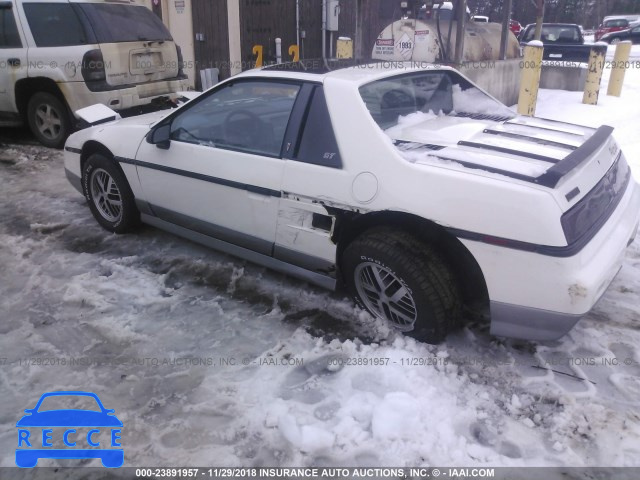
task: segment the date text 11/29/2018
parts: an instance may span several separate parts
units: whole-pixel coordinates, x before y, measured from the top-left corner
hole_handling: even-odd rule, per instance
[[[434,478],[441,477],[492,478],[496,475],[494,468],[448,468],[444,469],[432,468],[136,468],[136,477],[157,478],[225,478],[246,479],[259,477],[264,478],[310,479],[315,478],[393,478],[400,479],[404,478],[429,477]]]

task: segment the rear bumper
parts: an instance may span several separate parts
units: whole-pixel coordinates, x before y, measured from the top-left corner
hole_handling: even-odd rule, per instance
[[[566,314],[528,307],[507,304],[499,302],[491,302],[491,335],[542,341],[557,339],[569,332],[582,317],[581,315]]]
[[[477,260],[484,273],[491,301],[491,334],[536,340],[549,340],[558,338],[568,332],[578,320],[592,309],[605,292],[622,267],[626,249],[637,233],[640,216],[640,187],[632,180],[617,208],[601,229],[579,253],[570,257],[553,257],[535,253],[512,250],[475,242],[463,241]]]
[[[72,112],[94,104],[101,103],[117,111],[129,109],[149,104],[155,99],[161,97],[177,98],[177,92],[187,90],[189,85],[189,79],[172,79],[164,81],[156,81],[107,91],[95,92],[90,91],[84,82],[70,82],[58,84]]]

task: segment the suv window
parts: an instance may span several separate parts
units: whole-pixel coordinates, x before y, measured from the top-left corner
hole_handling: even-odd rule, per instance
[[[225,85],[220,89],[214,91],[174,118],[171,129],[171,140],[243,151],[267,156],[280,157],[284,136],[293,107],[300,88],[299,84],[264,81],[240,81]]]
[[[8,8],[0,8],[0,48],[20,48],[22,46],[14,16],[12,9]]]
[[[88,18],[97,38],[98,43],[109,43],[151,41],[172,41],[171,35],[159,18],[144,6],[140,6],[94,3],[79,3],[78,6]]]
[[[70,4],[62,3],[23,3],[24,11],[36,44],[39,47],[53,47],[79,45],[87,44],[87,35],[79,19]]]

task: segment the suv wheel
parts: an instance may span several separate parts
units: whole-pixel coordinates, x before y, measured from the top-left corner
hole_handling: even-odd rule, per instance
[[[71,132],[71,121],[69,117],[68,110],[64,102],[54,95],[46,92],[38,92],[30,98],[27,109],[27,116],[29,125],[31,130],[40,143],[48,147],[57,148],[62,148],[67,138]]]
[[[117,165],[102,155],[93,153],[87,160],[83,168],[82,177],[83,192],[88,202],[93,215],[101,226],[112,233],[126,233],[132,230],[139,224],[140,214],[135,204],[135,198],[123,173]]]
[[[440,343],[449,332],[460,325],[462,304],[458,287],[454,277],[444,261],[433,248],[406,232],[380,229],[365,234],[355,240],[344,250],[342,265],[347,285],[356,302],[376,317],[387,321],[395,328],[421,341],[432,343]]]

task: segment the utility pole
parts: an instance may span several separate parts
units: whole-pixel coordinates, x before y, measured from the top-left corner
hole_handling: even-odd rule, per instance
[[[503,5],[502,27],[501,34],[501,38],[499,56],[500,60],[506,60],[506,48],[508,40],[509,22],[511,17],[512,3],[513,0],[504,0]]]
[[[457,5],[456,18],[457,16],[456,31],[456,37],[455,52],[454,63],[458,65],[462,63],[463,54],[464,50],[464,40],[465,24],[466,16],[467,0],[458,0]]]
[[[536,24],[534,38],[536,40],[541,40],[541,33],[542,25],[544,17],[545,4],[545,0],[535,0],[536,2],[535,4],[537,9],[536,12]]]

